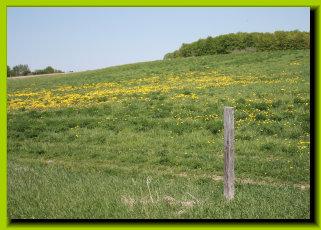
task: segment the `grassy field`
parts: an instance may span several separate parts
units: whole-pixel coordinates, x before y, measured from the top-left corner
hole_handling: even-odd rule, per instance
[[[21,218],[144,218],[259,219],[310,219],[310,51],[283,51],[207,56],[132,64],[85,72],[59,76],[18,79],[8,79],[7,92],[8,129],[7,133],[8,165],[8,217],[12,219]],[[223,200],[223,106],[233,106],[235,110],[235,174],[236,180],[235,199],[229,202]]]

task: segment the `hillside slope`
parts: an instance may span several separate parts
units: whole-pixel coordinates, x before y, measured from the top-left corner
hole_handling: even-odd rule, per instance
[[[298,51],[281,51],[196,57],[132,64],[66,75],[8,80],[8,147],[8,214],[14,218],[100,218],[304,218],[309,218],[310,155],[310,54],[308,50]],[[233,106],[235,110],[235,156],[236,200],[227,206],[222,200],[223,150],[223,106]],[[60,186],[53,186],[51,181]]]

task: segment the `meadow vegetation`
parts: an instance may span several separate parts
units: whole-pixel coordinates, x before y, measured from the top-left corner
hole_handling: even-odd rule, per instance
[[[197,218],[220,219],[242,218],[247,219],[310,219],[310,50],[291,50],[254,53],[247,53],[181,58],[111,67],[104,69],[56,76],[19,79],[8,79],[7,92],[8,218]],[[223,201],[223,106],[233,106],[235,110],[235,172],[236,182],[235,199],[229,202]]]

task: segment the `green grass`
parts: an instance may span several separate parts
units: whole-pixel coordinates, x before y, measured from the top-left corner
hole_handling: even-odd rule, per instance
[[[81,218],[89,219],[93,218],[97,219],[114,218],[112,219],[135,218],[145,219],[156,218],[178,218],[227,219],[231,218],[272,219],[295,218],[302,219],[309,217],[309,190],[301,191],[290,186],[277,186],[236,183],[235,187],[236,193],[235,199],[229,202],[224,201],[222,191],[223,181],[214,181],[209,178],[201,176],[197,177],[181,177],[168,174],[164,176],[156,175],[150,176],[139,173],[123,176],[106,172],[99,172],[91,173],[79,171],[62,170],[54,167],[44,165],[32,166],[23,164],[9,163],[8,168],[8,174],[12,175],[8,185],[8,192],[10,196],[8,203],[9,218],[41,218],[45,219],[68,218],[76,219]],[[25,190],[21,199],[21,190]]]
[[[113,67],[105,69],[58,76],[8,80],[8,218],[198,218],[221,219],[237,218],[286,219],[306,219],[310,217],[310,92],[309,51],[276,51],[271,52],[219,55],[141,63]],[[223,183],[220,179],[223,174],[223,106],[233,106],[235,110],[235,158],[236,194],[234,201],[228,202],[223,201]],[[146,182],[147,178],[151,178],[150,193]]]

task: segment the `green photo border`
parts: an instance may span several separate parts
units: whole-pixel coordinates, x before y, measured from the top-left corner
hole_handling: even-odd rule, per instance
[[[299,0],[265,0],[261,1],[253,0],[247,0],[243,1],[237,0],[220,1],[206,0],[158,0],[154,1],[140,0],[125,0],[121,1],[113,0],[84,0],[80,1],[72,0],[0,0],[0,41],[1,45],[0,54],[0,71],[1,75],[0,82],[0,120],[1,124],[0,141],[0,229],[6,229],[35,228],[39,229],[46,228],[54,229],[58,228],[61,229],[80,228],[85,229],[100,228],[113,229],[132,228],[140,229],[147,228],[186,229],[196,228],[207,229],[211,228],[220,229],[227,229],[236,227],[241,228],[279,228],[286,229],[309,228],[320,228],[320,168],[320,156],[318,155],[320,148],[320,123],[318,119],[320,116],[320,57],[320,0],[314,0],[307,1]],[[35,6],[50,7],[68,7],[73,6],[77,7],[94,6],[129,6],[133,7],[144,6],[159,7],[196,6],[211,7],[215,6],[248,7],[310,7],[310,10],[314,12],[315,20],[311,25],[311,30],[314,30],[314,42],[315,40],[314,52],[311,52],[314,56],[315,65],[310,65],[316,69],[310,72],[315,74],[314,83],[311,87],[315,93],[314,104],[314,114],[315,122],[314,124],[315,136],[311,143],[314,145],[314,165],[315,193],[314,206],[311,202],[311,206],[316,208],[310,212],[314,215],[315,223],[303,222],[292,223],[290,222],[270,222],[240,223],[226,222],[222,223],[208,222],[199,222],[187,223],[182,222],[169,224],[152,222],[148,223],[119,223],[115,222],[97,223],[93,224],[89,223],[49,223],[11,223],[7,218],[7,108],[6,110],[7,92],[6,64],[7,62],[7,7],[37,7]]]

